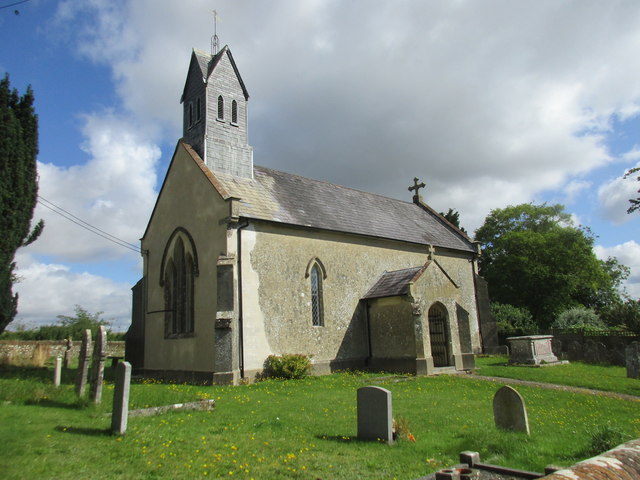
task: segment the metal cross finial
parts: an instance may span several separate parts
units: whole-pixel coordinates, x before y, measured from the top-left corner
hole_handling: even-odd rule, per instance
[[[414,186],[409,187],[408,190],[411,191],[415,191],[413,198],[413,202],[416,203],[420,202],[421,198],[418,192],[420,188],[425,188],[426,186],[424,182],[420,183],[418,183],[419,180],[416,176],[414,179]]]

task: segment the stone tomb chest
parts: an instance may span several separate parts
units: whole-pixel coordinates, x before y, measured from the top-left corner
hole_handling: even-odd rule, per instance
[[[553,354],[552,347],[553,335],[533,335],[531,336],[514,337],[506,338],[510,345],[510,358],[509,363],[516,364],[537,365],[559,363],[558,358]]]

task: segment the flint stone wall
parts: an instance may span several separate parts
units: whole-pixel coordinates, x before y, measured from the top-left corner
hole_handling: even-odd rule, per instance
[[[0,359],[6,357],[16,359],[21,359],[28,360],[32,358],[34,352],[38,345],[48,348],[50,358],[59,356],[63,357],[66,350],[66,340],[52,341],[30,341],[8,340],[0,340]],[[125,341],[108,341],[106,348],[106,357],[116,356],[124,358],[125,346]],[[71,349],[71,359],[77,362],[82,342],[81,340],[73,341],[73,345]]]

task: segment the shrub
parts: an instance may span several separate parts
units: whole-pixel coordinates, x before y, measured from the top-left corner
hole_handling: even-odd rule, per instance
[[[558,329],[581,330],[605,330],[607,329],[606,325],[602,322],[597,314],[593,310],[582,307],[575,307],[561,313],[552,324],[550,328]]]
[[[270,355],[267,359],[266,364],[266,372],[269,377],[287,379],[298,379],[305,378],[311,372],[311,361],[308,356],[301,354],[285,354],[281,356]]]
[[[590,441],[588,449],[586,453],[591,456],[598,455],[611,449],[623,443],[629,439],[623,432],[613,427],[609,423],[598,427],[588,433],[590,433]]]
[[[492,315],[496,322],[497,328],[499,333],[510,335],[513,334],[529,334],[537,332],[537,327],[530,312],[525,308],[521,308],[506,304],[492,302],[490,306]]]

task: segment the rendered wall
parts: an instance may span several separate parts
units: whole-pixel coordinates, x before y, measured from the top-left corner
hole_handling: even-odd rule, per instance
[[[245,347],[245,371],[262,370],[264,359],[270,354],[297,353],[312,355],[313,361],[319,366],[365,359],[369,353],[366,319],[360,300],[384,272],[423,265],[427,260],[426,247],[376,239],[365,239],[351,235],[276,225],[264,222],[252,222],[242,233],[243,316]],[[447,307],[454,319],[457,304],[462,305],[469,315],[472,330],[470,334],[473,351],[480,351],[473,281],[473,267],[469,257],[438,249],[435,256],[460,288],[456,290],[457,300],[448,301]],[[314,258],[320,259],[326,270],[327,277],[323,282],[324,306],[324,327],[312,326],[311,315],[310,281],[304,276],[309,264]],[[429,292],[439,298],[449,287],[438,286],[443,275],[435,276]]]

